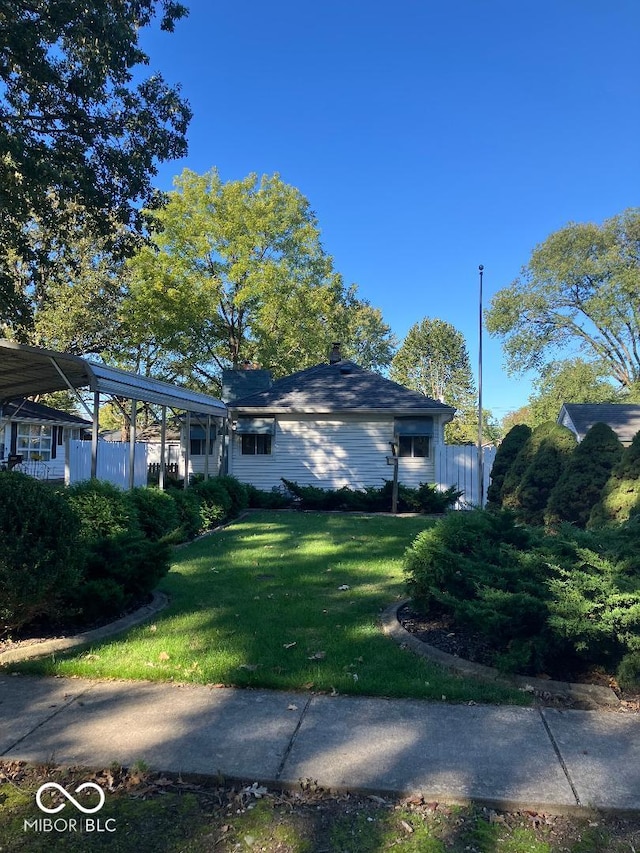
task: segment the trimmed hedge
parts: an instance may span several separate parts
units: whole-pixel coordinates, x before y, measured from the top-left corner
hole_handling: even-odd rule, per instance
[[[79,519],[65,499],[48,485],[18,472],[0,472],[0,636],[21,628],[36,618],[45,614],[54,619],[64,613],[64,593],[79,582],[82,555]]]
[[[302,486],[295,482],[282,478],[285,487],[297,500],[299,509],[322,511],[353,511],[373,513],[391,511],[393,485],[392,481],[386,481],[382,487],[368,486],[361,490],[353,490],[346,486],[338,489],[324,489],[313,486]],[[453,487],[439,493],[433,484],[421,484],[416,490],[398,483],[398,512],[442,513],[451,508],[462,493]]]

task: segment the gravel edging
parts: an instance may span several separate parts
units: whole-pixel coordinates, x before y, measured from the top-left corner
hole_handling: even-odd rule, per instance
[[[402,626],[398,619],[398,611],[412,600],[405,599],[387,607],[380,616],[380,621],[383,632],[403,647],[446,668],[466,676],[474,677],[517,688],[525,692],[544,697],[553,697],[600,706],[616,707],[620,705],[620,701],[612,689],[596,685],[573,683],[515,675],[507,676],[494,668],[468,661],[431,646],[415,637]]]
[[[165,594],[155,591],[150,603],[129,614],[101,627],[69,637],[47,640],[8,650],[0,654],[0,667],[5,665],[45,656],[55,652],[66,651],[84,645],[105,639],[142,623],[167,607],[169,600]]]

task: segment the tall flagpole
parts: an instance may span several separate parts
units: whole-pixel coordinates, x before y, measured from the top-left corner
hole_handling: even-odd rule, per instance
[[[478,268],[479,272],[479,342],[478,389],[478,435],[477,446],[478,468],[478,488],[479,504],[482,508],[484,504],[484,471],[482,441],[482,417],[483,413],[482,404],[482,339],[483,325],[482,312],[483,290],[483,271],[484,267],[481,263]]]

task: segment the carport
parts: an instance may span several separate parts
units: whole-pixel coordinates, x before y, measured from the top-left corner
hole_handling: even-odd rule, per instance
[[[4,402],[56,391],[71,390],[92,420],[91,477],[96,478],[99,449],[99,410],[102,396],[114,396],[128,399],[131,407],[131,427],[129,437],[129,488],[133,487],[137,402],[150,403],[161,407],[161,439],[160,488],[164,488],[167,409],[186,412],[185,473],[185,488],[188,482],[191,419],[194,418],[205,427],[207,436],[211,433],[212,418],[222,418],[226,423],[227,409],[224,403],[216,398],[172,384],[94,362],[78,356],[25,345],[6,340],[0,340],[0,419]],[[93,406],[89,406],[79,389],[88,389],[92,395]],[[209,447],[206,441],[205,478],[209,476]]]

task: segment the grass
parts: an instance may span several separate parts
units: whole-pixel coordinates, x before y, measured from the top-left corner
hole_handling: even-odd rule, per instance
[[[99,678],[142,679],[388,696],[526,704],[529,699],[517,691],[452,675],[404,650],[382,634],[377,622],[382,609],[405,595],[402,561],[405,549],[419,532],[433,522],[426,519],[323,514],[262,512],[250,515],[213,535],[175,552],[174,563],[160,587],[171,599],[170,607],[151,624],[144,625],[118,638],[64,657],[52,657],[13,668],[42,674]]]
[[[629,853],[640,848],[640,820],[637,815],[609,816],[594,812],[566,817],[529,812],[499,812],[473,805],[459,806],[424,802],[418,797],[400,800],[325,792],[307,782],[296,791],[284,792],[260,790],[258,799],[247,784],[228,785],[223,782],[197,785],[164,775],[124,770],[116,766],[99,772],[49,767],[30,768],[22,762],[0,762],[0,850],[15,853],[46,853],[53,849],[67,853],[92,853],[108,849],[110,853],[227,853],[234,851],[260,851],[264,853],[380,853],[391,850],[403,853]],[[39,831],[24,824],[42,816],[35,804],[35,793],[42,783],[55,781],[70,792],[89,779],[105,791],[105,803],[99,814],[103,831],[87,832],[82,824],[73,831],[61,823],[59,830]],[[58,814],[71,817],[71,806]]]

